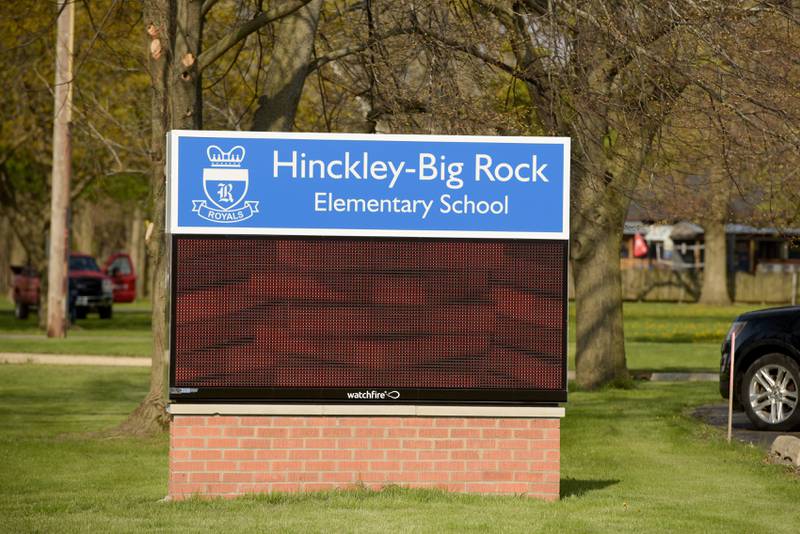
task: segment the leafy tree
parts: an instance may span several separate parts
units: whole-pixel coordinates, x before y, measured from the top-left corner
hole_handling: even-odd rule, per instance
[[[41,272],[46,272],[46,238],[50,219],[41,215],[49,212],[53,104],[54,30],[57,11],[53,3],[33,2],[23,10],[7,10],[0,19],[0,57],[4,66],[0,78],[5,89],[0,96],[5,113],[0,129],[0,206],[10,222],[10,227],[26,251],[28,263]],[[77,12],[76,25],[80,28],[75,41],[74,121],[72,126],[73,166],[71,193],[73,202],[87,193],[98,178],[108,178],[139,172],[146,152],[140,140],[144,124],[136,107],[129,104],[140,99],[146,86],[136,60],[129,53],[133,38],[131,13],[118,2],[107,0],[84,4]],[[40,310],[40,323],[47,316]]]
[[[700,302],[720,305],[729,304],[725,223],[734,222],[781,228],[798,220],[798,193],[800,189],[800,174],[797,169],[797,125],[800,120],[800,108],[796,88],[800,72],[785,59],[800,54],[800,41],[796,25],[769,16],[754,24],[736,24],[736,33],[722,33],[716,37],[724,45],[725,57],[712,62],[719,74],[730,77],[721,88],[723,99],[710,97],[706,88],[696,85],[686,90],[674,112],[664,124],[660,137],[659,156],[642,185],[643,204],[656,203],[659,212],[678,218],[698,221],[705,229],[705,261]],[[733,46],[738,41],[750,42],[752,46]]]

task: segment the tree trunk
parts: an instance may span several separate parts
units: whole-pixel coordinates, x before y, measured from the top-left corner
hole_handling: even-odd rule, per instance
[[[171,120],[169,124],[171,129],[202,129],[202,107],[200,79],[200,74],[197,68],[197,58],[200,53],[200,49],[203,21],[201,0],[175,0],[176,10],[176,27],[172,73],[173,78],[170,82],[168,94],[168,100],[171,110]],[[162,145],[166,142],[162,139]]]
[[[152,228],[146,242],[153,282],[151,298],[152,310],[153,352],[151,362],[150,388],[144,400],[119,428],[123,433],[148,434],[163,430],[170,424],[166,410],[167,401],[168,344],[167,331],[168,307],[167,282],[169,273],[166,252],[168,248],[165,231],[166,178],[165,174],[166,134],[169,129],[200,129],[202,122],[200,75],[197,58],[200,54],[203,20],[201,0],[147,0],[144,4],[144,20],[148,36],[148,68],[151,79],[152,96],[151,103],[151,185]],[[170,42],[169,35],[175,35],[174,43]],[[296,102],[290,112],[293,119]]]
[[[703,220],[702,224],[704,229],[705,247],[703,275],[700,303],[712,305],[729,305],[731,301],[728,292],[727,267],[726,236],[724,222],[717,220]]]
[[[144,232],[144,236],[141,247],[142,267],[142,281],[141,285],[142,295],[145,298],[150,298],[152,294],[153,280],[153,272],[152,261],[147,251],[146,242],[147,244],[147,233],[148,229],[152,223],[148,220],[145,220],[143,228]]]
[[[152,82],[151,133],[151,178],[152,230],[146,245],[152,269],[153,282],[151,298],[152,314],[153,353],[151,359],[150,388],[146,397],[120,428],[124,433],[147,434],[163,430],[170,424],[166,409],[168,398],[168,331],[168,264],[165,252],[169,250],[165,230],[166,183],[165,167],[166,159],[166,134],[169,129],[198,129],[202,121],[197,58],[199,54],[202,29],[202,1],[195,0],[150,0],[143,6],[149,39],[149,57],[148,64]],[[173,48],[169,42],[173,19],[175,40]]]
[[[728,217],[729,207],[732,193],[726,167],[719,164],[710,168],[707,172],[709,182],[707,187],[708,203],[705,210],[705,216],[701,218],[700,222],[704,229],[704,262],[702,288],[699,303],[713,305],[728,305],[732,302],[728,293],[726,239],[724,224]],[[725,159],[724,150],[720,155],[721,159]]]
[[[624,221],[631,199],[626,193],[632,186],[638,173],[615,160],[625,161],[627,155],[606,160],[606,169],[616,169],[616,174],[608,170],[592,173],[579,170],[589,166],[577,160],[573,166],[571,226],[571,262],[575,288],[576,326],[576,381],[581,388],[594,389],[608,383],[619,382],[628,379],[624,340],[620,254]],[[602,157],[596,154],[594,161],[602,161]]]
[[[8,218],[4,215],[0,215],[0,295],[10,296],[9,285],[10,271],[13,237],[10,227]]]
[[[76,252],[79,252],[94,255],[93,245],[94,243],[94,223],[91,211],[91,206],[86,202],[81,202],[77,210],[73,210],[73,240]]]
[[[140,404],[119,427],[120,432],[141,435],[151,434],[162,431],[169,426],[169,417],[166,411],[167,398],[166,391],[167,364],[166,360],[167,334],[166,330],[167,318],[166,284],[167,276],[164,254],[166,247],[164,230],[166,181],[165,170],[165,137],[170,120],[168,96],[170,44],[169,37],[173,18],[171,0],[149,0],[144,3],[144,23],[147,29],[148,61],[148,70],[151,77],[151,199],[153,229],[146,244],[151,266],[154,268],[151,317],[153,340],[149,390],[145,398]]]
[[[144,232],[144,224],[142,210],[139,206],[135,206],[130,225],[128,244],[128,248],[135,273],[137,277],[137,298],[142,298],[144,295],[143,289],[145,285],[144,252],[145,253],[143,236]]]
[[[55,87],[54,91],[55,109],[53,132],[53,146],[49,249],[47,279],[47,337],[60,338],[66,337],[67,323],[67,301],[69,238],[68,216],[70,203],[70,189],[72,158],[71,141],[72,79],[72,64],[74,17],[74,3],[61,0],[58,6]],[[40,316],[45,315],[40,310]]]
[[[259,105],[254,115],[252,130],[259,131],[292,131],[294,124],[294,120],[312,57],[315,36],[322,4],[321,0],[313,0],[279,22],[275,28],[274,49],[268,71],[263,95],[259,99]]]
[[[572,262],[575,284],[576,329],[576,377],[578,385],[585,389],[592,389],[607,383],[627,378],[622,308],[621,276],[619,255],[622,232],[621,228],[606,232],[598,239],[594,235],[591,242],[583,245],[572,244],[583,249],[578,257],[573,256]],[[582,236],[575,236],[575,241],[581,241]]]
[[[31,264],[39,275],[40,280],[38,309],[37,313],[38,323],[38,328],[46,333],[48,326],[48,289],[49,285],[48,280],[48,263],[46,255],[40,254],[33,260]]]
[[[10,260],[11,264],[18,265],[29,264],[31,260],[30,256],[20,240],[18,235],[14,232],[12,227],[13,223],[13,219],[9,219],[9,224],[8,228],[10,233],[11,246],[10,251]]]

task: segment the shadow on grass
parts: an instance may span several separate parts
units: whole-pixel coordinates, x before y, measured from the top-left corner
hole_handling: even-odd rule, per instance
[[[560,482],[561,486],[561,499],[569,497],[580,497],[589,491],[600,490],[619,483],[619,479],[599,480],[586,480],[567,478],[562,478]]]
[[[138,373],[125,377],[111,376],[104,376],[100,378],[94,378],[86,380],[80,384],[80,388],[83,398],[90,402],[94,403],[98,402],[107,403],[111,402],[118,403],[128,403],[135,406],[145,395],[147,382],[143,381],[143,377]]]
[[[650,375],[654,373],[717,373],[719,368],[709,366],[705,367],[699,366],[692,367],[672,366],[668,366],[661,368],[643,368],[629,369],[629,372],[635,381],[646,381],[650,380]]]
[[[626,342],[682,344],[693,343],[718,343],[725,335],[718,332],[707,332],[705,333],[674,333],[664,334],[658,333],[639,335],[630,335],[626,337]]]

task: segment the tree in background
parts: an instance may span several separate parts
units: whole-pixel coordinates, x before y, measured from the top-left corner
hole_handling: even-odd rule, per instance
[[[26,13],[16,11],[0,19],[3,46],[0,50],[3,66],[0,75],[4,89],[0,97],[4,111],[4,119],[0,125],[0,205],[12,231],[24,249],[27,263],[40,270],[45,267],[45,237],[49,222],[48,218],[42,218],[41,213],[47,213],[50,195],[48,177],[51,156],[49,140],[52,135],[52,99],[49,89],[54,69],[53,41],[50,29],[55,20],[55,12],[50,5],[38,4]]]
[[[54,3],[34,3],[26,10],[9,11],[0,20],[3,38],[0,53],[4,67],[0,75],[5,89],[0,96],[5,113],[0,128],[0,206],[9,228],[25,251],[25,262],[41,273],[46,272],[46,236],[49,229],[49,218],[41,215],[49,212],[52,126],[52,84],[54,65],[54,23],[57,13]],[[138,108],[129,104],[139,100],[146,86],[137,62],[129,53],[134,34],[131,13],[118,3],[110,0],[85,5],[76,12],[76,26],[80,28],[75,41],[73,152],[73,174],[71,188],[71,201],[80,200],[97,181],[114,179],[122,174],[140,173],[146,153],[141,139],[144,126]],[[40,309],[39,318],[42,325],[46,314]]]
[[[704,94],[707,102],[733,111],[729,91],[735,86],[756,112],[747,119],[766,133],[769,121],[781,121],[792,142],[797,143],[796,123],[786,114],[786,101],[778,101],[768,89],[784,73],[797,71],[788,53],[779,64],[751,62],[742,65],[731,58],[751,57],[762,49],[764,30],[791,47],[798,23],[784,6],[757,5],[746,1],[672,2],[623,0],[615,3],[598,0],[504,1],[476,0],[465,7],[455,7],[447,25],[417,24],[418,33],[445,53],[470,55],[483,61],[488,68],[516,78],[526,93],[529,130],[572,137],[571,262],[576,294],[577,383],[589,389],[627,377],[623,330],[619,254],[624,218],[640,175],[658,159],[661,128],[681,101],[686,88],[696,88]],[[746,78],[753,84],[744,88],[735,81]]]
[[[723,103],[710,97],[702,87],[693,87],[685,92],[679,105],[664,125],[659,140],[660,159],[646,172],[650,175],[643,179],[640,204],[658,206],[657,211],[673,218],[698,221],[704,230],[705,250],[700,303],[725,306],[731,302],[728,277],[726,224],[735,222],[781,229],[798,221],[800,193],[796,125],[800,120],[797,93],[798,71],[786,68],[785,55],[798,48],[798,38],[768,19],[759,27],[745,26],[741,30],[755,33],[746,37],[758,43],[757,55],[748,57],[743,49],[729,49],[728,61],[740,66],[739,77],[726,83]],[[741,31],[735,38],[743,38]]]

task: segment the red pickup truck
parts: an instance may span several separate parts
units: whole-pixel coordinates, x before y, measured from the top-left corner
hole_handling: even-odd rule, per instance
[[[97,311],[102,319],[112,318],[112,302],[132,302],[136,297],[136,274],[130,256],[124,253],[118,253],[110,256],[101,270],[93,257],[81,254],[71,254],[69,258],[69,302],[70,312],[76,320],[85,318],[90,311]],[[40,300],[40,276],[32,267],[12,266],[13,278],[13,295],[15,306],[15,316],[19,319],[26,319],[30,311],[38,308]]]

